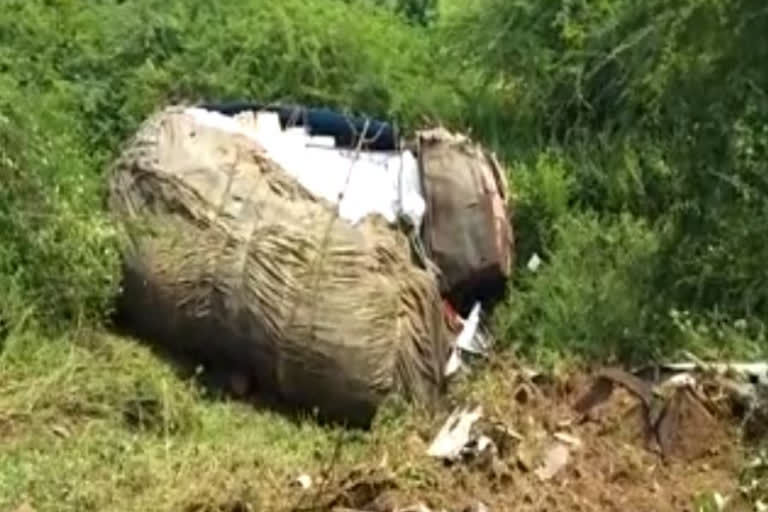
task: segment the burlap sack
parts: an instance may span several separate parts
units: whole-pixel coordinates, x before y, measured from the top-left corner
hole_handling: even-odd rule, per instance
[[[258,391],[278,398],[291,405],[316,409],[323,416],[356,424],[369,422],[383,397],[393,391],[430,403],[444,388],[443,371],[451,340],[441,313],[439,289],[433,276],[412,263],[406,237],[377,217],[368,217],[355,226],[338,217],[332,204],[317,199],[266,157],[257,142],[245,136],[198,123],[180,107],[170,107],[146,120],[114,165],[110,179],[110,203],[127,236],[123,247],[125,278],[120,308],[122,316],[139,335],[208,364],[248,373]]]

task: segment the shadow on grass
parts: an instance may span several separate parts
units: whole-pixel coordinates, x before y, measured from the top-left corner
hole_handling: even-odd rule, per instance
[[[180,379],[194,382],[204,391],[202,398],[209,401],[231,400],[247,404],[258,410],[270,411],[281,415],[296,425],[310,420],[324,427],[339,427],[352,430],[367,431],[372,427],[375,411],[363,409],[355,411],[347,411],[345,420],[340,419],[339,411],[324,411],[317,408],[290,402],[276,393],[273,375],[275,356],[268,362],[269,354],[260,354],[255,358],[249,358],[253,353],[248,340],[241,339],[234,345],[229,344],[230,337],[220,335],[226,330],[204,322],[179,320],[175,322],[154,321],[162,309],[171,314],[166,308],[147,308],[143,311],[152,312],[151,318],[137,318],[127,313],[137,309],[126,308],[125,295],[119,298],[117,307],[107,327],[113,334],[130,339],[146,347],[158,358],[168,364]],[[129,422],[141,422],[139,413],[127,418]],[[224,343],[215,343],[224,337]],[[141,403],[138,410],[145,408]]]

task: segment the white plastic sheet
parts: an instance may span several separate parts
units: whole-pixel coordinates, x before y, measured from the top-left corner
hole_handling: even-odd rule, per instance
[[[455,409],[446,421],[428,448],[427,453],[431,457],[453,460],[458,459],[461,455],[462,451],[469,443],[472,437],[471,433],[473,425],[483,416],[483,410],[481,406],[477,406],[473,411],[468,408]]]
[[[199,122],[230,132],[243,134],[257,142],[266,150],[268,156],[296,179],[313,194],[338,205],[340,216],[354,224],[370,214],[380,214],[390,223],[394,223],[400,218],[405,218],[418,229],[421,225],[426,206],[421,189],[418,163],[410,151],[393,152],[349,150],[335,147],[333,138],[311,136],[302,128],[290,128],[282,131],[277,114],[269,112],[257,112],[255,124],[243,122],[236,118],[198,108],[191,108],[186,111]]]
[[[485,335],[480,327],[481,304],[477,301],[466,319],[458,318],[463,327],[456,340],[450,356],[444,368],[444,375],[448,377],[452,376],[464,367],[464,361],[462,357],[462,353],[467,353],[483,357],[487,357],[493,345],[493,339],[489,336]]]

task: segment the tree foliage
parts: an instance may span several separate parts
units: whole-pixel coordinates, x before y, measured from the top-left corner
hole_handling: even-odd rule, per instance
[[[0,293],[18,289],[18,296],[1,301],[7,309],[12,302],[35,306],[39,314],[53,321],[77,319],[81,314],[100,319],[107,310],[115,290],[117,264],[109,222],[103,209],[104,169],[140,121],[155,108],[172,101],[248,99],[310,103],[390,117],[407,126],[423,116],[444,118],[457,115],[459,100],[446,80],[436,79],[445,73],[432,58],[431,41],[423,32],[399,20],[394,13],[373,9],[359,2],[286,0],[281,2],[224,0],[220,2],[155,1],[7,0],[0,15],[0,168],[4,181],[0,196],[0,229],[4,241],[0,259]]]
[[[499,145],[511,160],[536,158],[536,154],[557,148],[569,174],[571,210],[598,212],[610,227],[614,216],[628,214],[648,222],[659,237],[658,258],[647,278],[662,301],[637,301],[638,313],[657,307],[659,315],[678,308],[717,320],[748,318],[754,326],[768,317],[768,273],[759,270],[768,255],[768,239],[760,236],[768,205],[765,116],[768,112],[768,74],[759,64],[766,56],[766,47],[756,43],[768,27],[768,12],[753,0],[685,0],[681,2],[610,0],[595,2],[568,0],[545,2],[483,0],[453,17],[444,27],[446,38],[456,42],[454,57],[472,71],[495,104],[514,105],[485,130],[509,137]],[[517,177],[518,185],[536,181],[541,166],[524,165]],[[559,262],[557,243],[551,251],[552,261]],[[534,200],[541,190],[527,197]]]

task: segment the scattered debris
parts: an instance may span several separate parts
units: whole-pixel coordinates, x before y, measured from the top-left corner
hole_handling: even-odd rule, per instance
[[[481,502],[478,502],[478,503],[472,506],[466,508],[461,512],[489,512],[489,510],[488,506]]]
[[[662,382],[657,388],[662,393],[678,388],[682,388],[686,387],[693,388],[697,385],[697,381],[695,377],[689,373],[685,373],[677,374]]]
[[[529,260],[526,266],[527,266],[528,270],[532,272],[536,272],[540,267],[542,263],[541,259],[537,253],[534,253]]]
[[[54,434],[59,437],[63,439],[68,439],[71,435],[71,433],[68,428],[62,425],[54,425],[51,429],[53,433]]]
[[[583,391],[593,385],[593,376],[577,375],[567,380],[537,384],[527,381],[522,369],[513,375],[507,366],[492,367],[490,371],[504,371],[504,386],[480,391],[476,402],[460,405],[440,424],[438,433],[424,446],[416,439],[420,452],[447,464],[419,466],[410,454],[406,456],[387,450],[392,458],[387,465],[401,478],[411,479],[403,487],[388,488],[385,477],[362,474],[341,485],[331,510],[347,512],[482,512],[493,510],[517,510],[524,512],[547,510],[657,510],[667,512],[682,510],[753,510],[757,501],[764,498],[760,470],[752,470],[740,481],[734,469],[740,467],[738,447],[730,436],[727,418],[712,409],[713,392],[710,379],[693,371],[667,374],[652,380],[616,369],[599,371],[595,382],[613,391],[584,418],[572,415],[572,398],[583,398]],[[640,426],[648,422],[655,428],[652,436],[661,447],[640,445],[638,432],[625,432],[623,423]],[[522,383],[534,398],[522,404],[514,398]],[[751,466],[762,467],[763,462],[756,459]]]
[[[480,406],[472,410],[468,408],[456,409],[446,421],[426,452],[431,456],[450,463],[462,461],[468,464],[471,468],[480,470],[486,474],[490,482],[501,482],[508,480],[511,476],[511,471],[506,461],[512,452],[512,447],[519,444],[523,436],[500,421],[482,418],[483,413]]]
[[[479,406],[472,411],[467,408],[457,409],[450,415],[428,449],[427,454],[433,457],[453,461],[460,458],[465,448],[471,441],[471,431],[472,427],[482,416],[482,407]]]
[[[306,490],[312,487],[313,482],[312,477],[306,474],[301,474],[294,480],[294,484],[300,487],[301,489]]]
[[[559,432],[554,434],[555,439],[572,448],[577,449],[581,448],[583,445],[582,441],[576,437],[566,433]]]
[[[725,508],[728,502],[728,500],[722,496],[719,492],[714,492],[713,495],[713,501],[714,501],[718,511],[726,510],[725,509]]]
[[[494,450],[495,446],[494,442],[486,435],[482,435],[478,437],[476,442],[477,450],[480,453],[484,452],[489,449]]]
[[[456,344],[458,348],[465,352],[485,357],[487,356],[492,346],[492,339],[479,331],[480,324],[481,304],[476,302],[466,320],[461,320],[464,328],[458,338]]]
[[[521,374],[524,379],[529,381],[533,381],[544,374],[541,371],[527,366],[521,366]]]
[[[457,315],[453,316],[454,321],[458,323],[461,327],[461,331],[457,337],[449,359],[446,364],[444,372],[445,376],[450,377],[464,367],[465,362],[462,356],[468,354],[484,358],[488,356],[493,344],[493,339],[490,334],[483,331],[480,327],[481,304],[476,302],[466,320]]]
[[[463,364],[459,351],[454,348],[451,352],[451,354],[445,366],[444,370],[444,374],[446,377],[450,377],[454,375],[463,368]]]
[[[768,385],[768,362],[738,363],[707,363],[688,353],[688,358],[693,360],[691,362],[677,363],[667,363],[661,366],[664,369],[676,372],[699,372],[714,373],[721,376],[736,375],[757,384]]]
[[[590,390],[573,407],[588,419],[592,410],[604,403],[610,398],[616,385],[623,387],[638,399],[641,405],[644,437],[648,446],[656,445],[665,458],[672,457],[690,460],[701,457],[706,452],[717,449],[717,440],[723,436],[723,432],[718,432],[718,423],[713,416],[708,405],[709,399],[701,389],[700,381],[686,369],[684,373],[676,374],[656,385],[620,369],[610,368],[598,372],[596,381]]]
[[[570,459],[570,451],[568,447],[562,443],[556,442],[545,452],[543,464],[535,471],[536,476],[543,481],[550,480],[566,467]]]

